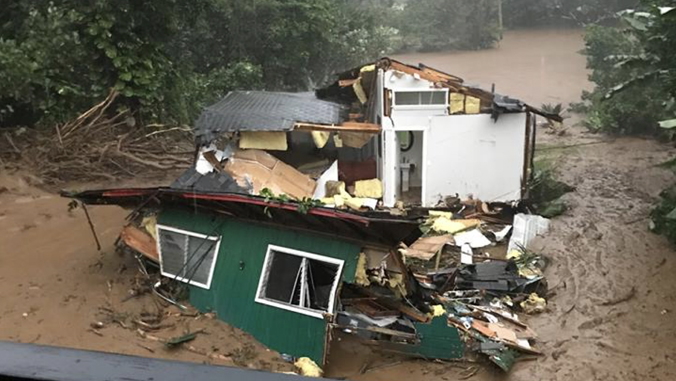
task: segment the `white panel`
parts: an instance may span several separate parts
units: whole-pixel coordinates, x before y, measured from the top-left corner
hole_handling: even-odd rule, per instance
[[[484,201],[512,201],[521,199],[521,185],[525,156],[526,113],[500,115],[496,124],[488,114],[470,115],[438,116],[430,118],[430,128],[425,137],[424,160],[427,164],[424,175],[423,203],[431,207],[446,196],[458,194],[463,198],[471,195]]]
[[[400,150],[399,143],[395,131],[389,130],[385,130],[381,132],[383,139],[383,174],[382,179],[384,191],[383,200],[384,206],[393,207],[399,195],[399,191],[400,175],[399,177]]]

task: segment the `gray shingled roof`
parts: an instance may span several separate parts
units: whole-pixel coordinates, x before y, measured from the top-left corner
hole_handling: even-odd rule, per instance
[[[237,182],[228,174],[215,171],[204,175],[197,172],[194,166],[184,172],[175,182],[170,185],[170,188],[179,190],[211,192],[234,193],[250,194],[250,189],[245,189],[239,186]]]
[[[229,93],[220,101],[204,110],[197,121],[195,127],[195,134],[198,144],[206,144],[214,140],[220,133],[238,131],[286,131],[291,130],[296,122],[300,122],[324,124],[338,124],[346,120],[348,110],[346,106],[338,103],[318,99],[313,92],[303,93],[271,92],[260,91],[234,91]]]

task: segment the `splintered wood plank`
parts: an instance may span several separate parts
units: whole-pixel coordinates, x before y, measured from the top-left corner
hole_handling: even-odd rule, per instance
[[[380,125],[372,123],[352,122],[345,122],[340,125],[329,125],[306,123],[296,123],[294,129],[304,131],[325,131],[348,132],[353,132],[380,133],[381,129]]]
[[[155,239],[151,236],[143,231],[133,226],[129,225],[123,228],[120,236],[125,244],[134,250],[140,253],[146,257],[158,263],[159,263],[159,255],[158,253]]]

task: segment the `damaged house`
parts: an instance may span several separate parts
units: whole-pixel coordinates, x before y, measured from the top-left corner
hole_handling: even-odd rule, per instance
[[[206,109],[196,123],[197,144],[208,150],[218,137],[226,136],[241,149],[263,149],[272,151],[285,162],[303,171],[337,160],[339,169],[339,179],[349,187],[359,180],[378,179],[382,185],[382,199],[385,206],[392,207],[397,201],[429,207],[437,205],[448,197],[474,198],[492,202],[518,201],[527,197],[534,152],[536,115],[560,121],[559,115],[550,115],[523,102],[466,85],[462,79],[422,65],[415,67],[387,58],[339,74],[336,82],[313,93],[286,93],[255,91],[234,91],[216,104]]]
[[[221,319],[247,332],[272,349],[298,357],[308,357],[320,364],[324,364],[333,330],[348,328],[360,332],[361,336],[383,340],[405,352],[426,357],[450,359],[463,357],[463,345],[456,329],[447,326],[443,319],[432,320],[424,304],[416,306],[404,302],[406,296],[416,299],[417,283],[407,269],[397,248],[399,242],[415,240],[420,234],[417,221],[411,219],[351,213],[318,206],[301,214],[296,203],[281,201],[267,201],[260,197],[230,193],[214,193],[165,188],[88,191],[69,195],[87,204],[114,204],[132,208],[145,204],[131,216],[131,223],[122,230],[121,243],[158,266],[166,283],[179,282],[188,285],[190,303],[203,312],[213,312]],[[380,276],[367,278],[367,270],[378,270]],[[435,332],[434,336],[422,336],[421,332]]]
[[[516,293],[526,298],[542,277],[538,272],[526,280],[513,261],[473,263],[472,249],[492,244],[479,230],[485,221],[498,222],[499,229],[489,232],[499,242],[510,230],[514,213],[508,208],[489,206],[491,202],[517,201],[527,197],[534,150],[536,115],[558,119],[519,101],[465,85],[462,79],[424,66],[414,67],[386,58],[340,74],[336,82],[311,94],[236,90],[204,111],[194,126],[197,148],[195,164],[168,187],[159,188],[96,190],[63,194],[88,205],[116,204],[133,210],[120,236],[119,245],[159,269],[162,279],[154,290],[166,300],[177,303],[163,288],[179,285],[189,288],[189,302],[202,312],[214,312],[220,319],[249,333],[273,350],[325,364],[333,331],[342,330],[379,343],[388,349],[429,359],[458,359],[466,356],[469,342],[479,339],[481,351],[506,370],[513,359],[510,348],[537,354],[527,341],[535,336],[512,315],[496,309],[516,331],[506,330],[493,315],[488,323],[479,319],[496,305],[478,306],[484,294],[476,289]],[[463,247],[463,263],[440,269],[443,249],[454,244]],[[433,272],[414,274],[407,260],[438,258]],[[443,208],[427,226],[440,234],[422,230],[433,206]],[[457,201],[469,199],[479,203],[460,205]]]

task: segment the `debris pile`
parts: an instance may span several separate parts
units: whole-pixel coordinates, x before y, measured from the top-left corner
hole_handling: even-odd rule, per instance
[[[117,180],[151,173],[149,169],[156,174],[161,173],[166,175],[166,171],[188,168],[193,160],[194,148],[190,143],[191,128],[187,127],[169,127],[162,125],[148,125],[141,128],[131,112],[127,108],[115,113],[117,92],[112,91],[105,99],[70,122],[47,130],[40,130],[21,128],[5,132],[0,140],[0,152],[11,155],[47,184],[58,184],[68,181]]]
[[[448,324],[458,328],[468,350],[482,354],[505,371],[509,370],[514,362],[521,357],[542,354],[534,347],[537,336],[519,317],[518,313],[533,314],[545,312],[547,286],[543,271],[547,263],[542,256],[527,249],[533,237],[546,233],[549,221],[541,217],[518,213],[509,205],[492,205],[472,200],[456,205],[455,211],[429,211],[429,216],[422,225],[425,234],[409,247],[401,247],[400,251],[411,268],[436,316],[447,316]]]

